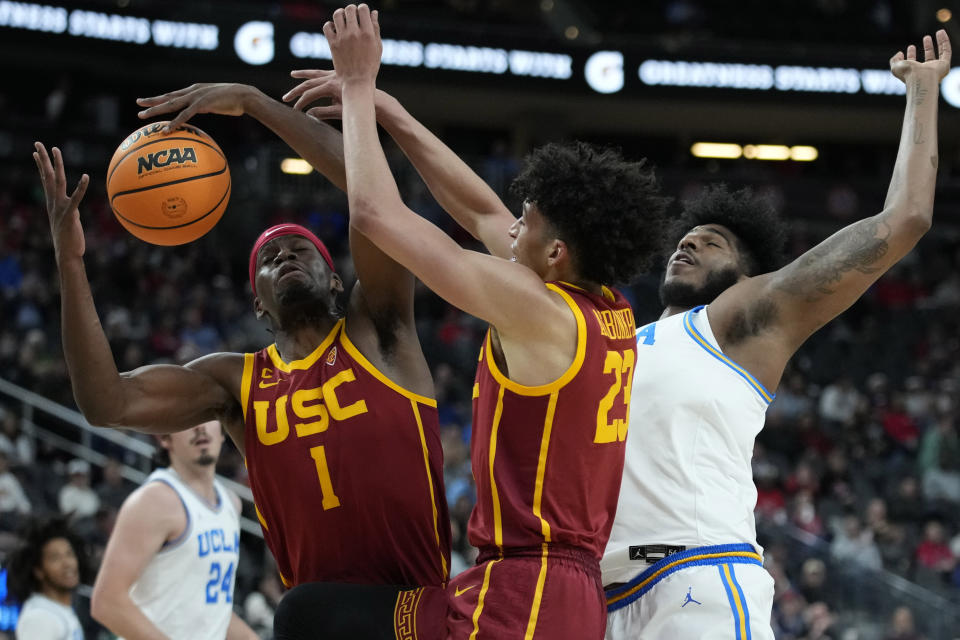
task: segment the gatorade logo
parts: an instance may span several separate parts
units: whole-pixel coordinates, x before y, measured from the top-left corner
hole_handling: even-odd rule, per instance
[[[197,157],[194,147],[186,147],[182,149],[176,148],[161,150],[138,157],[138,164],[137,173],[139,175],[146,171],[151,171],[157,168],[161,168],[173,164],[182,165],[186,163],[190,163],[197,164]]]

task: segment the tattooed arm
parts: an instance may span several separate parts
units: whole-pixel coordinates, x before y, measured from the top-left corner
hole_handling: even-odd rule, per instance
[[[906,57],[902,52],[891,58],[891,71],[907,85],[907,100],[899,149],[884,208],[880,213],[844,228],[778,271],[742,281],[725,292],[709,307],[711,325],[724,348],[742,351],[742,364],[767,383],[776,384],[788,359],[811,334],[852,305],[881,275],[910,251],[931,225],[937,166],[937,114],[939,83],[949,69],[951,49],[946,33],[942,30],[937,33],[940,56],[936,55],[930,36],[924,38],[925,63],[917,62],[915,46],[909,46]],[[747,362],[757,360],[754,368]]]

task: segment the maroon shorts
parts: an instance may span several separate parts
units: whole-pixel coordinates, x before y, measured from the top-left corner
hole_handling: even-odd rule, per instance
[[[545,551],[540,548],[510,550],[505,558],[494,552],[481,552],[477,565],[455,577],[447,587],[448,606],[447,627],[449,640],[603,640],[606,622],[606,609],[597,560],[581,549],[551,546]]]

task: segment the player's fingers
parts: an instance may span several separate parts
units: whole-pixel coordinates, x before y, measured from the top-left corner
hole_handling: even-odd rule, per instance
[[[178,128],[194,115],[196,114],[198,107],[197,102],[189,106],[176,115],[162,130],[164,134],[168,134]]]
[[[317,83],[323,80],[313,78],[313,79],[305,80],[295,86],[282,96],[283,101],[288,102],[300,96],[313,87],[317,85]]]
[[[895,55],[890,58],[890,64],[891,68],[897,63],[904,60],[904,55],[902,51],[898,51]]]
[[[294,109],[302,110],[312,103],[320,99],[325,98],[333,97],[333,93],[329,89],[327,84],[326,84],[311,88],[303,93],[303,94],[297,101],[294,106]]]
[[[368,4],[362,3],[356,8],[357,16],[357,21],[361,30],[367,32],[372,31],[372,22],[370,16],[370,10]]]
[[[148,119],[156,115],[168,113],[181,109],[185,104],[185,99],[179,98],[160,103],[138,112],[138,117],[142,119]]]
[[[58,193],[65,193],[66,185],[65,171],[63,163],[61,151],[58,147],[52,147],[54,175],[54,185]]]
[[[320,120],[338,119],[342,119],[342,105],[338,104],[334,104],[332,105],[316,107],[310,109],[305,113]]]
[[[916,60],[916,46],[911,44],[907,48],[906,59],[912,61]]]
[[[336,45],[337,40],[337,32],[334,23],[331,21],[327,21],[323,26],[322,30],[329,43]]]
[[[934,49],[933,40],[929,35],[923,36],[924,62],[936,60],[936,54]]]
[[[325,70],[313,69],[300,69],[296,70],[292,70],[289,75],[294,78],[313,78],[317,77],[325,72]]]
[[[143,106],[150,106],[164,102],[184,95],[194,90],[198,85],[190,85],[192,86],[181,89],[156,96],[135,99],[137,104]]]
[[[83,174],[70,198],[70,206],[68,212],[78,208],[86,192],[89,182],[89,178],[88,174]]]
[[[371,12],[371,20],[375,34],[379,37],[380,36],[379,13],[376,9]]]
[[[937,31],[936,35],[939,52],[939,59],[947,62],[948,64],[951,60],[952,54],[952,47],[948,36],[945,30],[942,29]]]
[[[352,29],[356,29],[358,25],[358,11],[357,6],[353,4],[349,4],[343,9],[345,20],[345,28],[349,30]]]
[[[346,18],[345,13],[343,7],[335,11],[332,17],[332,21],[337,33],[342,34],[346,26]]]

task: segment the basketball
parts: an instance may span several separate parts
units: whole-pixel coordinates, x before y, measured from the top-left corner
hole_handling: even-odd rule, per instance
[[[107,192],[110,205],[119,222],[133,235],[149,243],[168,246],[188,243],[207,233],[219,220],[228,204],[231,188],[230,172],[223,152],[212,138],[197,127],[187,124],[166,135],[160,131],[167,122],[155,122],[138,129],[126,138],[113,155],[107,171]]]

